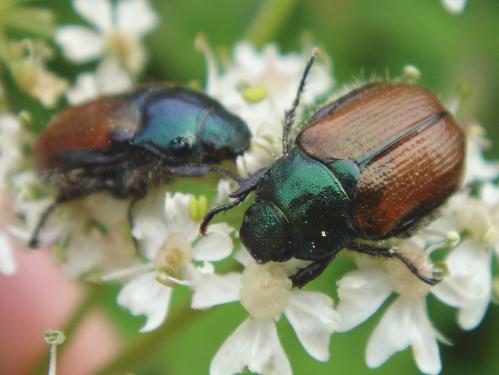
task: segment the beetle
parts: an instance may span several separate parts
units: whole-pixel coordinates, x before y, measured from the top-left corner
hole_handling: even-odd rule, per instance
[[[305,123],[305,128],[297,135],[292,148],[288,135],[293,124],[307,75],[314,61],[314,54],[307,65],[292,107],[285,114],[283,137],[283,156],[279,158],[267,169],[262,169],[240,183],[239,189],[230,195],[235,201],[211,210],[204,218],[201,229],[203,235],[210,220],[218,213],[234,207],[255,190],[255,202],[245,211],[239,238],[257,262],[283,262],[293,257],[312,262],[290,277],[295,286],[301,287],[318,276],[341,249],[346,248],[362,253],[400,259],[421,281],[433,285],[440,279],[423,275],[409,259],[394,250],[377,245],[377,241],[408,234],[421,224],[459,188],[463,177],[465,146],[464,134],[433,93],[419,86],[393,82],[373,82],[361,87],[318,109]]]
[[[210,172],[217,172],[236,178],[232,171],[213,165],[241,154],[249,147],[251,135],[246,123],[239,117],[231,113],[215,100],[199,92],[171,84],[149,84],[124,94],[102,97],[65,110],[53,119],[40,135],[35,144],[33,153],[35,169],[58,189],[58,196],[41,216],[30,241],[30,247],[37,247],[39,233],[50,214],[59,204],[83,197],[99,191],[106,191],[121,199],[132,197],[129,209],[129,221],[134,202],[145,196],[149,188],[177,176],[200,176]]]

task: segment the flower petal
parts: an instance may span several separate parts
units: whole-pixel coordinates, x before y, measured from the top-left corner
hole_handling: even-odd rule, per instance
[[[146,0],[121,0],[117,5],[117,27],[121,30],[128,33],[138,35],[140,36],[148,33],[158,24],[158,18],[155,11]]]
[[[429,374],[438,374],[441,370],[441,363],[437,339],[440,335],[433,327],[430,321],[427,313],[425,300],[418,301],[413,301],[409,307],[411,314],[410,339],[414,358],[419,369],[423,372]]]
[[[236,273],[230,273],[225,275],[207,274],[203,275],[197,280],[193,286],[193,293],[191,307],[195,309],[205,309],[217,305],[237,301],[239,298],[240,282],[240,274]]]
[[[146,315],[146,324],[141,328],[140,332],[147,332],[155,329],[160,326],[166,317],[172,290],[164,285],[159,284],[156,280],[156,276],[155,272],[150,272],[133,279],[123,287],[118,296],[118,304],[129,309],[133,315]]]
[[[11,275],[15,273],[17,268],[13,254],[13,250],[12,245],[10,241],[6,235],[0,233],[0,273],[7,275]]]
[[[486,312],[490,302],[490,294],[483,298],[475,301],[474,305],[469,307],[461,308],[458,313],[458,323],[461,328],[465,330],[470,330],[476,328],[483,318]]]
[[[98,95],[97,83],[94,74],[90,73],[82,73],[77,76],[75,85],[69,89],[66,93],[66,98],[70,104],[75,105],[82,103],[94,98]]]
[[[458,247],[454,249],[446,259],[446,263],[449,269],[450,275],[432,289],[432,293],[443,302],[454,307],[462,307],[467,308],[475,306],[476,302],[490,297],[491,289],[491,265],[492,255],[490,251],[483,246],[480,242],[469,239],[465,239]]]
[[[226,230],[224,230],[225,225],[220,226],[216,224],[209,227],[208,235],[197,242],[193,249],[192,254],[193,259],[200,261],[218,261],[224,259],[230,255],[232,251],[233,245],[232,239],[231,239]]]
[[[194,241],[198,236],[198,223],[190,219],[188,212],[188,205],[192,195],[180,193],[170,194],[172,193],[167,193],[165,197],[164,209],[166,222],[170,233],[182,234],[190,241]]]
[[[105,58],[99,65],[96,72],[96,78],[100,94],[115,94],[124,92],[132,87],[132,79],[129,74],[125,71],[116,59],[112,58]]]
[[[234,254],[234,259],[242,265],[246,267],[247,266],[254,261],[254,260],[250,254],[244,246],[243,246]]]
[[[498,204],[499,204],[499,187],[492,183],[485,183],[482,188],[481,190],[481,194],[480,199],[482,201],[489,206],[494,206]],[[495,179],[499,173],[499,167],[494,178]]]
[[[327,295],[316,292],[309,292],[297,290],[291,292],[289,303],[285,310],[285,314],[290,323],[293,327],[300,341],[308,353],[317,360],[326,361],[329,359],[329,342],[331,334],[336,330],[339,325],[339,315],[332,307],[332,301]]]
[[[466,0],[442,0],[444,6],[450,13],[457,14],[462,13],[466,5]]]
[[[398,298],[387,310],[380,322],[375,329],[369,340],[366,351],[366,363],[370,368],[378,367],[382,364],[393,354],[404,349],[409,345],[407,316],[408,314],[404,299]]]
[[[366,352],[366,362],[369,367],[377,367],[384,363],[391,355],[406,348],[407,346],[412,345],[413,352],[418,368],[423,372],[429,374],[436,374],[440,371],[441,366],[437,341],[437,334],[430,322],[427,315],[425,300],[412,300],[399,297],[388,309],[373,333],[369,340]]]
[[[87,28],[74,25],[62,26],[56,31],[55,38],[56,43],[62,48],[63,55],[70,61],[80,63],[85,63],[101,56],[104,50],[104,43],[102,37],[95,32]]]
[[[102,31],[110,31],[112,28],[112,23],[113,17],[111,4],[109,0],[74,0],[73,3],[76,12],[80,14],[85,20],[95,26]]]
[[[385,272],[382,268],[374,266],[361,269],[347,274],[339,280],[338,285],[339,304],[337,310],[340,315],[341,319],[339,331],[346,331],[351,329],[363,322],[375,313],[392,292]]]
[[[220,375],[233,374],[242,372],[246,366],[252,372],[270,375],[291,375],[291,367],[288,359],[279,341],[276,328],[273,320],[260,320],[249,318],[240,325],[223,344],[216,354],[210,365],[210,375]]]

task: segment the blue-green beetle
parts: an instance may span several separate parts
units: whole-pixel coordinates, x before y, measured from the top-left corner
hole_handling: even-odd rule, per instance
[[[241,241],[257,262],[283,262],[293,257],[312,262],[291,277],[295,286],[302,286],[319,275],[341,249],[346,248],[373,255],[399,258],[420,279],[429,284],[437,283],[437,278],[421,274],[409,259],[393,250],[375,245],[375,241],[406,234],[444,202],[460,186],[464,168],[465,141],[463,132],[433,94],[420,86],[391,82],[379,82],[366,85],[320,108],[308,119],[291,149],[288,133],[294,121],[295,113],[306,77],[314,60],[312,56],[305,71],[296,98],[290,111],[286,112],[283,139],[283,155],[268,168],[259,171],[240,183],[240,188],[230,196],[235,199],[232,203],[210,210],[201,227],[202,234],[213,216],[238,204],[252,191],[256,192],[255,203],[246,210],[240,230]]]
[[[107,191],[119,198],[132,197],[132,202],[144,196],[150,187],[177,176],[200,176],[213,171],[223,173],[235,178],[231,171],[212,165],[239,156],[249,147],[251,136],[249,129],[242,119],[228,111],[215,100],[199,92],[179,87],[173,84],[149,84],[129,93],[99,98],[78,106],[69,108],[58,115],[39,136],[34,148],[35,169],[58,188],[58,198],[43,214],[30,242],[31,247],[36,247],[39,232],[53,209],[59,204],[83,197],[98,191]]]

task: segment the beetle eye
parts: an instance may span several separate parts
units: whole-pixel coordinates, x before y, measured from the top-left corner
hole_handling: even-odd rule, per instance
[[[259,202],[249,207],[245,214],[240,232],[240,236],[241,240],[255,260],[262,263],[270,261],[282,262],[291,258],[295,252],[296,244],[293,233],[293,229],[284,215],[278,207],[268,202]]]

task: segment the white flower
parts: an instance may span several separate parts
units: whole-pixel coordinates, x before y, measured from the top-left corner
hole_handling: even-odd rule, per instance
[[[233,244],[229,234],[233,229],[224,224],[211,225],[206,238],[198,238],[199,222],[191,219],[189,213],[189,204],[193,197],[185,194],[177,193],[173,195],[167,194],[164,204],[160,204],[165,194],[150,193],[136,214],[133,233],[139,242],[143,254],[148,261],[144,264],[134,266],[108,275],[103,279],[107,280],[128,278],[118,297],[118,304],[127,308],[135,315],[146,315],[146,322],[140,332],[147,332],[156,328],[166,319],[172,290],[177,285],[185,285],[195,290],[199,289],[201,294],[210,293],[206,288],[207,281],[215,277],[213,267],[209,262],[225,259],[231,252]],[[204,262],[200,265],[193,261]]]
[[[449,12],[454,14],[458,14],[463,12],[466,5],[467,0],[442,0],[442,2],[444,6]]]
[[[122,70],[116,59],[107,59],[98,66],[96,73],[85,72],[78,75],[75,85],[67,91],[66,96],[69,103],[75,105],[82,103],[102,95],[106,95],[122,93],[132,87],[132,81],[127,73]]]
[[[437,374],[441,368],[437,339],[445,341],[439,333],[432,325],[429,319],[426,307],[426,298],[429,293],[435,291],[430,286],[422,282],[411,273],[403,263],[395,259],[384,259],[380,260],[359,258],[358,264],[359,269],[345,275],[338,283],[338,292],[340,300],[338,309],[341,319],[340,331],[346,331],[351,329],[364,321],[377,311],[390,295],[395,292],[399,295],[388,309],[373,333],[368,343],[366,353],[366,361],[369,367],[378,367],[396,352],[411,346],[418,367],[422,372],[430,374]],[[399,243],[399,252],[408,258],[415,264],[419,271],[427,276],[431,275],[431,266],[425,252],[412,240],[404,240]],[[463,306],[471,302],[474,296],[462,301]],[[445,295],[445,291],[441,290],[438,297]]]
[[[286,316],[307,352],[317,360],[326,361],[329,357],[329,338],[338,325],[338,315],[332,307],[332,300],[323,293],[292,290],[292,284],[288,276],[287,265],[279,263],[268,263],[264,265],[258,265],[245,256],[243,262],[249,262],[242,275],[232,274],[217,277],[209,288],[213,290],[211,299],[199,298],[196,290],[193,299],[193,308],[203,308],[238,300],[248,312],[249,316],[224,343],[215,355],[210,367],[210,375],[240,373],[246,366],[250,371],[265,374],[291,374],[291,367],[278,338],[275,322],[282,314]],[[217,289],[224,292],[215,292]]]
[[[281,146],[282,124],[285,110],[289,109],[294,98],[306,64],[310,56],[306,53],[300,54],[280,54],[276,45],[272,44],[268,45],[259,53],[249,43],[240,43],[235,46],[232,59],[223,73],[219,73],[217,63],[211,51],[202,40],[198,44],[205,54],[208,67],[208,75],[206,92],[220,101],[229,109],[240,116],[247,122],[252,134],[252,143],[249,150],[236,161],[239,172],[243,175],[247,175],[259,169],[270,165],[282,152]],[[327,64],[317,62],[310,73],[305,90],[302,97],[302,105],[309,105],[314,104],[318,97],[326,93],[331,87],[332,81]]]
[[[450,202],[444,215],[429,226],[423,233],[430,237],[432,233],[447,233],[452,230],[467,236],[451,253],[446,260],[449,276],[433,289],[434,294],[443,301],[448,304],[459,308],[458,323],[463,329],[473,329],[481,322],[492,297],[492,261],[493,249],[499,257],[499,189],[492,185],[486,185],[480,199],[467,196],[462,194],[454,197]]]
[[[75,11],[96,28],[93,29],[77,25],[69,25],[60,27],[57,31],[55,37],[56,42],[60,45],[66,58],[77,63],[85,63],[101,57],[117,59],[130,73],[137,74],[142,70],[146,57],[145,52],[140,39],[154,28],[157,23],[157,15],[146,0],[120,0],[114,7],[109,0],[73,0]]]

